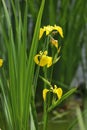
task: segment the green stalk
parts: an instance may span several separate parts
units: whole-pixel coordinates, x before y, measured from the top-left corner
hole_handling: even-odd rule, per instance
[[[43,123],[43,130],[47,130],[48,116],[47,109],[47,105],[45,101],[44,104],[44,108],[43,121],[44,125]],[[48,71],[47,67],[44,67],[43,70],[44,74],[44,78],[47,79],[48,79]],[[50,38],[48,37],[47,36],[46,49],[48,52],[48,47]],[[45,86],[47,85],[45,81],[44,83],[44,88],[48,88]]]
[[[43,130],[47,130],[48,117],[47,108],[47,104],[45,100],[44,104],[44,108],[43,117]],[[46,84],[46,82],[44,85],[45,88]],[[47,79],[47,78],[46,77],[46,79]]]
[[[44,111],[43,124],[43,130],[47,130],[48,118],[47,105],[45,100],[44,105]]]

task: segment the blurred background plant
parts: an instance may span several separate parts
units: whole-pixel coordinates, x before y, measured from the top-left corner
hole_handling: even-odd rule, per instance
[[[79,87],[79,86],[83,87],[79,84],[84,82],[85,94],[83,90],[83,96],[80,98],[83,98],[84,101],[83,102],[84,109],[87,109],[87,96],[86,98],[87,92],[87,1],[85,0],[46,0],[41,24],[42,26],[47,25],[55,25],[53,24],[59,25],[63,28],[64,34],[64,39],[59,39],[59,44],[62,43],[62,46],[61,58],[57,64],[55,65],[53,73],[53,82],[57,84],[59,86],[64,87],[65,91],[73,86]],[[30,49],[32,39],[36,21],[37,15],[40,7],[41,1],[39,0],[31,0],[27,2],[28,6],[28,12],[27,17],[28,28],[27,37],[28,35],[27,51],[31,50]],[[22,19],[24,19],[25,0],[14,0],[14,3],[18,13],[19,11],[19,4],[22,13],[21,14]],[[6,58],[7,54],[1,35],[0,36],[0,57],[4,57],[2,58],[5,59],[5,66],[7,69],[7,65]],[[12,25],[14,32],[14,36],[15,34],[15,26],[13,14],[13,9],[11,8],[10,1],[12,0],[5,0],[7,7],[8,10],[11,17]],[[5,22],[5,18],[1,1],[0,2],[0,21]],[[76,76],[79,65],[80,63],[81,65],[82,71],[82,75],[80,79],[77,78],[80,76],[74,77]],[[36,104],[38,104],[37,100],[38,101],[42,104],[42,94],[40,95],[37,94],[36,97]],[[40,93],[42,92],[42,88],[38,87],[37,90],[39,94]],[[73,79],[76,79],[77,81],[77,85],[75,82],[72,84]],[[81,73],[81,68],[79,71],[79,76]],[[79,81],[82,77],[83,81],[81,82]],[[39,79],[38,84],[42,83]],[[43,44],[40,44],[38,48],[38,51],[41,45]],[[5,28],[7,29],[6,26],[5,24]],[[83,56],[84,54],[84,58]]]

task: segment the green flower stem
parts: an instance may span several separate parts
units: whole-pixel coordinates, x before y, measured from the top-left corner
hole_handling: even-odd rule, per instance
[[[47,109],[47,105],[45,101],[44,104],[44,108],[43,121],[43,130],[47,130],[48,116]],[[44,74],[44,78],[47,79],[48,79],[48,72],[47,67],[45,67],[43,68]],[[48,52],[48,47],[50,40],[49,36],[47,38],[46,49]],[[45,86],[47,86],[46,82],[44,82],[44,88],[48,88]],[[50,83],[49,84],[50,86]]]
[[[48,103],[44,102],[44,107],[43,120],[43,130],[47,130],[48,117],[47,108],[47,104]],[[45,67],[43,68],[44,72],[44,75],[45,79],[49,79],[47,77],[47,68]],[[47,88],[46,85],[47,87],[47,83],[48,83],[49,87],[50,85],[50,83],[48,82],[45,82],[44,83],[44,88]]]
[[[47,126],[48,118],[47,108],[47,104],[48,103],[44,102],[44,107],[43,120],[43,130],[47,130]],[[44,83],[44,89],[46,85],[46,84],[44,81],[45,85]]]
[[[48,118],[47,105],[46,100],[44,103],[44,110],[43,123],[43,130],[47,130]]]
[[[43,67],[44,77],[46,80],[47,78],[47,68],[45,67]],[[44,82],[44,88],[46,88],[46,82]]]

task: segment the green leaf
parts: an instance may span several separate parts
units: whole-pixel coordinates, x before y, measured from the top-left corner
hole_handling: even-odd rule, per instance
[[[11,24],[9,13],[7,9],[6,4],[4,0],[2,0],[3,5],[6,18],[8,26],[8,30],[9,28],[10,30]]]
[[[51,83],[46,79],[44,77],[40,76],[39,76],[45,83],[51,87],[52,87]]]
[[[25,107],[26,105],[24,112],[24,118],[28,120],[29,116],[29,104],[30,106],[29,102],[30,104],[32,89],[33,89],[32,86],[34,74],[34,70],[35,64],[33,59],[35,55],[37,50],[39,37],[39,33],[41,22],[43,10],[44,8],[45,0],[42,0],[41,6],[39,11],[37,19],[35,28],[32,42],[31,47],[29,54],[29,57],[27,69],[25,85],[26,86],[25,91],[24,102],[25,100],[24,105]]]

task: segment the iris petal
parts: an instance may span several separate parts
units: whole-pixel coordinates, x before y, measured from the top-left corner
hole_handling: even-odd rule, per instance
[[[54,25],[54,30],[57,30],[62,38],[65,37],[63,35],[63,31],[61,27],[59,26]]]
[[[46,98],[47,93],[49,90],[45,88],[44,90],[43,88],[43,98],[45,102]]]
[[[3,64],[3,59],[0,59],[0,68]]]
[[[42,28],[40,28],[39,40],[40,38],[41,40],[41,36],[42,37],[45,30]]]

